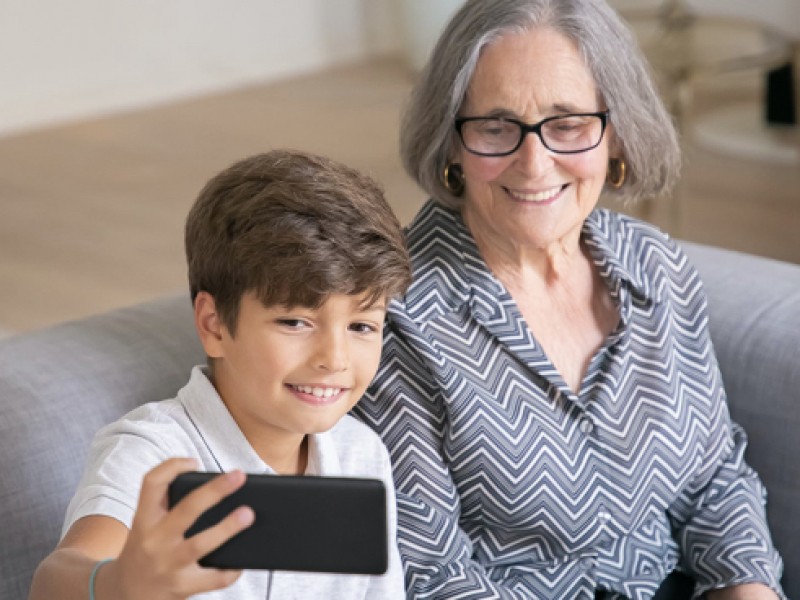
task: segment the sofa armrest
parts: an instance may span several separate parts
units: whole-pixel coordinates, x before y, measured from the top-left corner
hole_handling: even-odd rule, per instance
[[[0,539],[0,599],[19,600],[27,599],[33,570],[58,542],[66,507],[76,489],[92,437],[99,428],[142,403],[171,397],[187,382],[192,365],[206,361],[193,326],[191,303],[186,295],[178,295],[30,333],[0,340],[0,456],[4,457],[0,477],[0,513],[4,519]]]
[[[783,585],[788,598],[800,598],[800,430],[800,266],[746,254],[683,242],[683,246],[700,273],[708,296],[711,333],[723,378],[733,419],[745,428],[749,439],[747,461],[757,470],[768,490],[768,515],[774,540],[785,562]]]

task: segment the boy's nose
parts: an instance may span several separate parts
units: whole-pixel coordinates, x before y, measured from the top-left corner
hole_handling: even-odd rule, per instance
[[[315,367],[319,369],[331,372],[339,372],[347,369],[349,365],[349,347],[345,335],[329,334],[321,338],[314,359]]]

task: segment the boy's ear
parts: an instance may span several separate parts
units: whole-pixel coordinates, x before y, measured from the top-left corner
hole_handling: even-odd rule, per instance
[[[222,344],[224,326],[217,312],[214,297],[207,292],[199,292],[196,297],[194,303],[194,314],[195,326],[202,344],[207,355],[211,358],[220,358],[224,355]]]

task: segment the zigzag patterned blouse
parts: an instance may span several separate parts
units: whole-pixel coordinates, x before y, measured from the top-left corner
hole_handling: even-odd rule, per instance
[[[697,580],[696,594],[740,582],[762,582],[780,591],[781,560],[773,546],[765,518],[765,491],[755,472],[744,462],[745,434],[729,417],[723,386],[707,328],[706,300],[698,275],[679,248],[654,227],[606,210],[595,210],[586,221],[582,237],[620,312],[619,325],[592,359],[578,395],[569,388],[535,340],[512,297],[488,269],[459,214],[429,201],[407,230],[416,280],[404,298],[390,305],[382,363],[373,385],[355,413],[379,432],[391,452],[398,491],[400,547],[404,562],[409,599],[515,598],[592,599],[597,588],[634,598],[649,598],[672,569],[681,569]]]

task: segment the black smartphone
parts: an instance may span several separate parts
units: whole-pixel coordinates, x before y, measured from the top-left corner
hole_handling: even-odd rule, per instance
[[[185,534],[186,538],[215,524],[241,505],[250,506],[255,512],[255,522],[199,561],[202,566],[232,569],[259,569],[364,574],[383,574],[388,568],[388,550],[386,490],[383,481],[376,479],[315,476],[289,476],[248,474],[245,484],[241,488],[201,515]],[[192,490],[219,474],[193,472],[179,475],[169,486],[168,502],[170,509]]]

